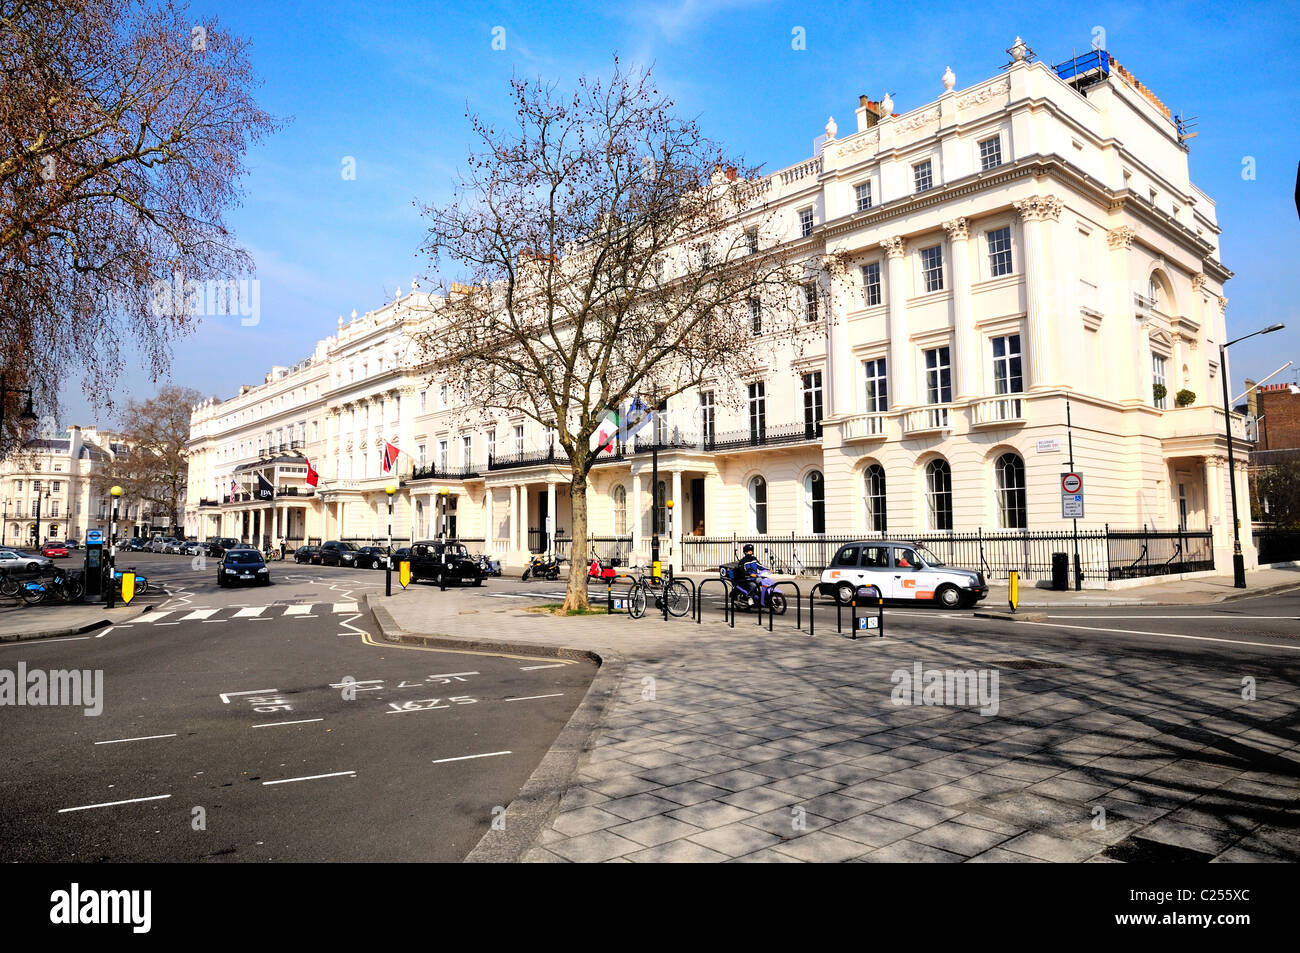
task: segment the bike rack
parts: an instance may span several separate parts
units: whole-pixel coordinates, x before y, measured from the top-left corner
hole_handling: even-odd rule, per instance
[[[801,589],[797,583],[793,581],[782,581],[774,584],[771,588],[774,590],[784,586],[793,586],[796,594],[796,628],[801,631],[802,629],[802,593]],[[769,632],[772,629],[771,620],[772,613],[769,608]]]
[[[693,580],[685,576],[680,577],[670,576],[669,583],[680,581],[685,583],[690,587],[692,603],[692,612],[694,615],[694,609],[697,599],[697,588]],[[667,621],[668,617],[667,604],[667,600],[663,599],[663,604],[664,620]]]
[[[694,610],[697,624],[702,624],[703,602],[703,592],[704,586],[711,582],[718,582],[723,588],[723,607],[724,621],[729,621],[732,628],[734,628],[734,608],[732,607],[730,594],[735,585],[728,580],[720,577],[702,580],[698,587]]]
[[[613,586],[618,579],[625,579],[629,581],[629,595],[631,588],[636,582],[635,578],[627,574],[619,573],[612,577],[605,577],[607,596],[606,604],[607,608],[607,615],[613,614],[614,609],[612,591]],[[626,606],[620,607],[619,611],[626,612]]]
[[[877,637],[883,637],[884,633],[883,612],[883,598],[880,588],[872,584],[865,584],[856,588],[854,597],[850,605],[851,611],[851,619],[852,639],[856,640],[859,629],[859,617],[857,611],[860,606],[858,594],[862,589],[871,589],[875,591],[875,599],[877,611],[876,618]],[[837,601],[837,632],[842,633],[842,610],[844,606]],[[869,615],[864,615],[860,618],[868,624],[861,629],[870,630]],[[861,608],[870,608],[864,603]]]

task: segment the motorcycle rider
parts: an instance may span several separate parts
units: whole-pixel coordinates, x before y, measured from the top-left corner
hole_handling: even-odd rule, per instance
[[[732,569],[732,578],[734,583],[748,598],[752,604],[755,600],[757,595],[757,579],[758,565],[755,555],[755,546],[748,542],[743,548],[743,554]]]

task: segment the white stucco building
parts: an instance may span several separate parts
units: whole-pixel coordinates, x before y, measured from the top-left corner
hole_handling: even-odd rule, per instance
[[[1218,570],[1230,565],[1232,526],[1217,346],[1226,339],[1226,297],[1214,203],[1192,183],[1180,128],[1155,95],[1101,50],[1057,69],[1040,62],[1018,41],[1006,70],[961,89],[951,69],[936,77],[936,100],[911,107],[862,97],[848,130],[831,119],[818,153],[761,181],[765,214],[781,224],[776,240],[819,268],[821,277],[800,307],[805,323],[797,347],[765,338],[758,313],[755,346],[772,348],[766,374],[741,384],[742,403],[725,407],[710,384],[669,402],[661,433],[659,498],[673,499],[676,535],[775,537],[796,535],[1064,533],[1061,479],[1072,437],[1075,470],[1084,475],[1086,511],[1080,530],[1148,527],[1208,532]],[[392,302],[338,327],[307,359],[224,402],[204,403],[193,412],[187,529],[198,536],[382,539],[386,523],[382,440],[402,448],[394,536],[430,536],[445,505],[455,532],[514,564],[539,545],[550,515],[556,530],[568,530],[567,468],[550,455],[551,436],[521,415],[486,420],[458,403],[455,382],[426,382],[412,372],[411,335],[428,297],[399,291]],[[591,534],[628,539],[627,548],[644,555],[652,525],[651,456],[632,445],[594,468],[589,493]],[[231,486],[261,469],[282,492],[271,504],[230,497]],[[1242,421],[1233,416],[1244,546],[1252,566]],[[301,451],[321,474],[321,487],[308,495]]]

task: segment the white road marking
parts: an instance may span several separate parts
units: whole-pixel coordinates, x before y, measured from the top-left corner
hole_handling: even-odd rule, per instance
[[[109,802],[59,809],[58,813],[65,813],[91,809],[115,806],[126,804],[153,801],[171,798],[170,794],[163,795],[123,800],[113,802]]]
[[[265,786],[327,778],[345,776],[355,776],[355,770],[344,771],[318,775],[261,782]]]
[[[554,697],[562,697],[564,693],[556,693],[544,695],[519,697],[515,698],[507,698],[502,700],[508,702],[539,699]]]
[[[108,626],[103,630],[93,637],[97,639],[105,636],[111,632],[117,626]]]
[[[205,619],[216,613],[219,609],[197,609],[182,617],[177,621],[188,621],[198,619]]]
[[[283,615],[288,616],[300,616],[309,614],[312,607],[311,603],[306,605],[292,605],[286,606]]]
[[[1215,619],[1227,621],[1242,620],[1273,620],[1300,621],[1300,616],[1291,615],[1281,616],[1242,616],[1221,614],[1201,615],[1184,615],[1180,614],[1154,615],[1064,615],[1048,614],[1047,618],[1103,621],[1111,619],[1148,619],[1174,621],[1189,619]]]
[[[178,625],[180,622],[162,622],[160,623],[154,623],[155,625],[164,626],[171,626]]]
[[[264,690],[257,690],[223,693],[219,696],[225,704],[229,704],[232,697],[244,695],[270,695],[278,693],[278,689],[266,689]]]
[[[301,724],[315,722],[320,722],[324,720],[323,718],[314,718],[301,720],[272,723],[255,724],[250,727],[255,728],[260,728],[278,726]]]
[[[265,610],[267,606],[255,606],[257,607],[242,608],[235,614],[234,618],[247,618],[260,616]]]
[[[435,759],[430,763],[445,763],[482,758],[506,755],[512,754],[512,751],[499,751],[489,753],[441,759]]]
[[[1133,634],[1172,639],[1200,641],[1258,647],[1264,647],[1292,651],[1300,651],[1300,646],[1198,636],[1149,631],[1074,625],[1066,625],[1058,623],[1024,621],[1019,624],[1121,634]]]
[[[43,639],[39,640],[41,644],[66,641],[90,640],[92,636],[80,636],[76,637],[64,637]],[[30,640],[16,640],[8,642],[0,643],[0,648],[7,647],[21,647],[30,648],[31,644]]]
[[[520,667],[520,671],[528,671],[559,667],[565,667],[563,663],[552,663],[554,664],[549,664],[529,666],[524,666]]]
[[[357,602],[340,602],[333,604],[333,611],[335,614],[348,613],[356,613],[358,609]]]
[[[130,738],[95,742],[94,745],[101,745],[122,743],[145,740],[151,740],[165,738],[178,737],[175,733],[152,736],[145,736]]]
[[[165,616],[172,614],[172,610],[165,610],[161,611],[156,611],[151,613],[150,618],[155,622]]]
[[[429,706],[420,708],[416,708],[395,710],[391,710],[384,712],[388,714],[413,713],[434,710],[441,710],[450,708],[450,705],[440,705],[438,706]]]
[[[465,671],[467,672],[446,673],[427,676],[431,679],[436,678],[447,678],[468,676],[481,674],[476,671]]]

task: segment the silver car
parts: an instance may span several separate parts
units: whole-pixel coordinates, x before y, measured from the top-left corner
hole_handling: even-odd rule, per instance
[[[12,549],[1,549],[0,554],[0,570],[27,569],[34,570],[52,566],[53,564],[51,559],[38,554],[32,554]]]

